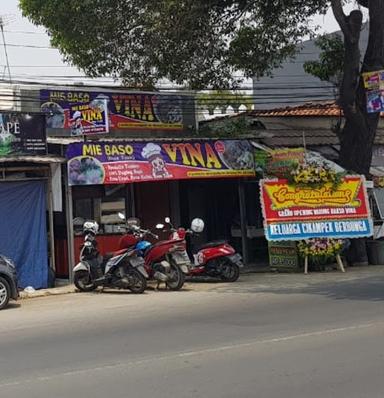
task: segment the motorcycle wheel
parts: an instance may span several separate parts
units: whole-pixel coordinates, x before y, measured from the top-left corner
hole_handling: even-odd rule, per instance
[[[0,310],[6,307],[10,299],[11,291],[9,284],[4,278],[0,277]]]
[[[171,269],[170,272],[170,279],[166,282],[166,286],[171,290],[175,291],[180,290],[183,286],[185,282],[185,275],[178,266],[174,264],[170,264]]]
[[[147,287],[147,283],[146,279],[140,272],[135,269],[132,269],[127,271],[127,276],[131,283],[129,287],[129,289],[132,293],[137,294],[141,294],[145,291]]]
[[[220,266],[221,272],[220,276],[222,281],[227,282],[234,282],[238,280],[240,274],[240,270],[237,264],[235,264],[229,260],[228,259],[224,259],[223,261],[222,259]]]
[[[97,286],[96,286],[90,278],[89,272],[85,271],[76,271],[74,275],[74,283],[76,287],[76,288],[83,292],[90,292],[96,289]]]

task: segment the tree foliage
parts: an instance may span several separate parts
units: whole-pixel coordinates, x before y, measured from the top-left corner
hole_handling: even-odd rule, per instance
[[[304,68],[305,72],[319,78],[320,80],[332,83],[337,87],[339,87],[342,79],[344,63],[344,43],[340,36],[336,35],[323,35],[318,37],[315,41],[316,46],[320,48],[321,52],[318,60],[304,62]]]
[[[75,65],[92,77],[107,75],[122,79],[128,86],[153,87],[161,78],[166,78],[178,84],[195,89],[210,87],[222,89],[235,86],[238,81],[234,76],[234,71],[242,71],[246,77],[261,77],[267,75],[286,58],[294,55],[301,38],[311,32],[309,20],[315,13],[327,11],[327,0],[310,0],[306,1],[290,0],[162,0],[150,0],[20,0],[21,11],[35,24],[44,26],[50,35],[52,44],[60,50],[66,60]]]

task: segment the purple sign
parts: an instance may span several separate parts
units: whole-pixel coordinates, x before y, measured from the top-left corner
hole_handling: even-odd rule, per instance
[[[69,185],[117,184],[145,181],[172,180],[198,178],[250,177],[255,175],[252,145],[248,141],[236,140],[220,140],[216,141],[158,142],[93,142],[69,144],[67,151]]]

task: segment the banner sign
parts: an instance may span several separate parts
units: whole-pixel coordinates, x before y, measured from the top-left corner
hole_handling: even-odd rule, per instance
[[[0,113],[0,156],[19,155],[45,155],[47,152],[45,116],[40,114],[18,113]]]
[[[299,267],[299,259],[297,247],[295,242],[291,241],[268,241],[269,259],[269,263],[271,268],[282,270],[297,270]]]
[[[67,129],[78,134],[75,126],[81,124],[84,134],[107,133],[109,129],[126,131],[133,130],[141,130],[182,131],[186,122],[184,119],[183,108],[188,108],[188,113],[192,115],[194,104],[192,97],[164,94],[137,92],[124,93],[114,92],[100,92],[60,90],[40,90],[40,100],[42,112],[47,114],[47,128]],[[196,123],[189,120],[188,124],[194,125]]]
[[[287,181],[282,179],[272,180],[261,180],[261,198],[266,238],[271,241],[288,240],[299,240],[318,237],[337,238],[354,238],[372,236],[373,232],[373,226],[367,196],[364,176],[346,176],[338,188],[333,190],[331,184],[327,184],[323,187],[318,189],[289,186]]]
[[[217,141],[157,142],[121,142],[110,143],[104,142],[74,143],[69,145],[67,150],[69,185],[114,184],[123,184],[133,182],[206,178],[243,177],[250,177],[255,175],[252,147],[248,141],[236,140],[221,140]]]
[[[363,74],[364,85],[367,91],[367,112],[369,113],[384,112],[384,69],[379,71],[364,73]]]
[[[288,149],[279,149],[271,151],[271,156],[267,165],[267,174],[272,176],[281,177],[285,176],[289,170],[291,170],[293,165],[301,164],[304,163],[305,157],[305,152],[304,148],[290,148]]]
[[[295,165],[304,163],[306,154],[304,148],[283,148],[281,149],[271,150],[267,152],[263,150],[257,150],[254,152],[255,158],[255,166],[257,171],[261,174],[267,176],[272,176],[282,178],[286,176],[288,171]]]

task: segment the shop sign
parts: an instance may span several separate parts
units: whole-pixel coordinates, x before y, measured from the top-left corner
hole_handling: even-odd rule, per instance
[[[45,116],[40,114],[18,113],[0,113],[0,156],[19,155],[45,155],[47,152],[45,121]]]
[[[304,148],[296,148],[292,149],[283,149],[273,150],[270,155],[271,156],[267,164],[267,175],[282,177],[286,176],[287,172],[292,169],[292,166],[304,163],[305,157],[305,152]]]
[[[367,95],[367,109],[368,113],[384,112],[384,70],[378,70],[380,71],[368,72],[363,74],[363,80]]]
[[[41,111],[47,114],[47,128],[72,130],[72,134],[77,132],[74,126],[79,125],[79,116],[84,134],[105,133],[110,130],[120,130],[125,131],[140,130],[182,131],[187,121],[184,119],[183,108],[188,108],[188,113],[192,114],[194,103],[192,97],[164,94],[137,92],[124,93],[58,90],[40,90]],[[189,119],[188,124],[194,124]]]
[[[261,198],[266,238],[270,240],[297,240],[320,237],[335,238],[352,238],[372,236],[373,230],[364,177],[360,176],[345,176],[341,184],[335,189],[329,183],[318,189],[290,186],[284,179],[268,180],[260,181],[261,189]]]
[[[69,185],[114,184],[122,184],[134,182],[207,178],[244,177],[251,177],[255,175],[252,147],[248,141],[238,140],[220,140],[218,141],[198,141],[176,142],[167,141],[157,142],[94,142],[74,143],[69,145],[67,150]]]
[[[299,268],[299,262],[298,253],[296,245],[296,242],[290,241],[268,241],[269,254],[270,266],[273,268],[284,270],[295,270]]]

